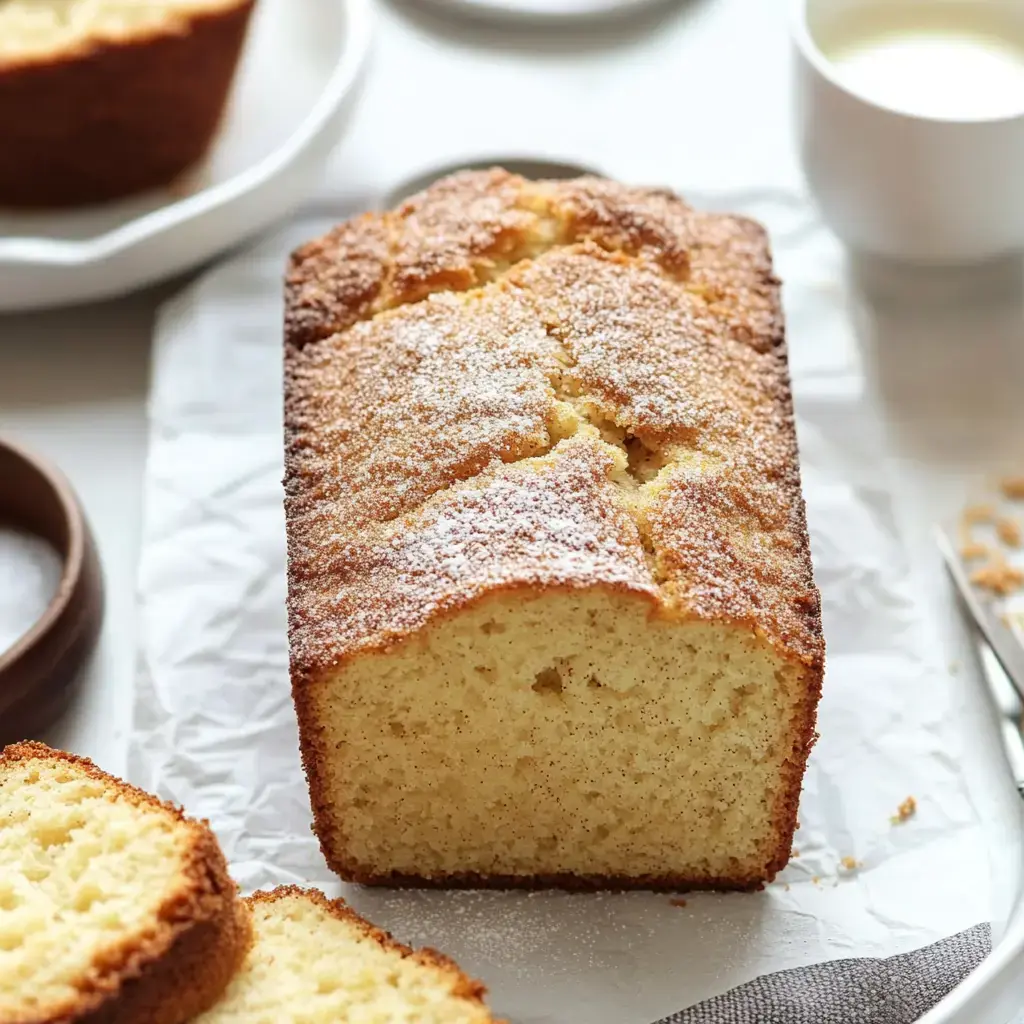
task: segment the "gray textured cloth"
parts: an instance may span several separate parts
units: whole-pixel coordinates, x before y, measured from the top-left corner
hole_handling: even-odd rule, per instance
[[[978,966],[991,950],[991,927],[984,923],[919,950],[885,959],[870,958],[838,960],[763,976],[712,999],[664,1018],[656,1024],[912,1024]]]

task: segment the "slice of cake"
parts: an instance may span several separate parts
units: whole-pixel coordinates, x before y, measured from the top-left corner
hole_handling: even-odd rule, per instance
[[[0,753],[0,1020],[5,1024],[68,1024],[75,1021],[117,1024],[181,1024],[214,1003],[238,967],[251,941],[249,914],[227,872],[224,857],[208,825],[184,817],[180,811],[98,770],[92,763],[34,742],[9,746]]]
[[[490,1024],[493,1020],[482,1000],[484,987],[466,977],[453,962],[430,950],[414,952],[359,917],[342,901],[329,901],[318,891],[284,887],[250,897],[255,941],[245,963],[219,1003],[198,1019],[197,1024],[335,1024],[352,1021],[362,1024]]]
[[[822,679],[824,648],[807,536],[778,287],[764,230],[743,218],[701,213],[669,193],[596,180],[533,183],[499,170],[448,177],[389,214],[362,216],[297,251],[288,276],[285,388],[291,673],[317,832],[330,866],[346,879],[372,884],[750,889],[771,878],[787,862]]]
[[[255,0],[0,0],[0,206],[27,207],[64,206],[104,201],[169,184],[203,158],[213,139],[226,104]]]

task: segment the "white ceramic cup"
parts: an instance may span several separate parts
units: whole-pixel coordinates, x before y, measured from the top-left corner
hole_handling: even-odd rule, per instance
[[[838,17],[853,6],[879,0],[793,0],[792,31],[795,53],[795,96],[800,154],[808,184],[830,226],[848,246],[859,252],[905,262],[939,264],[973,263],[1024,250],[1024,104],[1013,116],[979,120],[944,119],[905,113],[865,98],[844,84],[817,42],[828,19]],[[1008,3],[1020,13],[1022,0],[974,0],[980,3]],[[942,3],[946,0],[887,0],[891,3]]]

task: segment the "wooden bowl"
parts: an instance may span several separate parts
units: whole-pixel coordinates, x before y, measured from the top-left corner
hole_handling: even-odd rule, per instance
[[[8,649],[0,652],[0,746],[13,741],[36,738],[66,710],[74,693],[75,685],[96,644],[102,622],[104,605],[102,576],[95,543],[81,507],[67,480],[58,470],[11,443],[0,439],[0,524],[16,526],[49,542],[61,556],[63,567],[57,590],[42,617]]]

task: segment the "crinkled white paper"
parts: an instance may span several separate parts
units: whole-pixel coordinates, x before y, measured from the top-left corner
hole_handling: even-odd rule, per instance
[[[865,390],[844,300],[838,251],[792,197],[736,198],[770,225],[785,291],[803,470],[817,579],[823,594],[828,666],[817,744],[806,775],[794,861],[765,892],[749,895],[690,894],[682,907],[663,894],[451,893],[369,890],[339,886],[327,870],[312,834],[287,675],[282,496],[280,278],[286,251],[325,225],[300,224],[213,271],[163,311],[156,346],[141,583],[141,659],[130,753],[130,778],[212,821],[242,886],[249,889],[287,882],[313,883],[344,894],[358,909],[405,941],[439,947],[487,982],[495,1009],[521,1024],[643,1024],[765,972],[831,958],[904,952],[994,916],[984,829],[960,775],[965,744],[955,676],[923,613],[901,545],[884,463],[884,442]],[[890,821],[900,803],[912,794],[918,813],[902,825]]]

